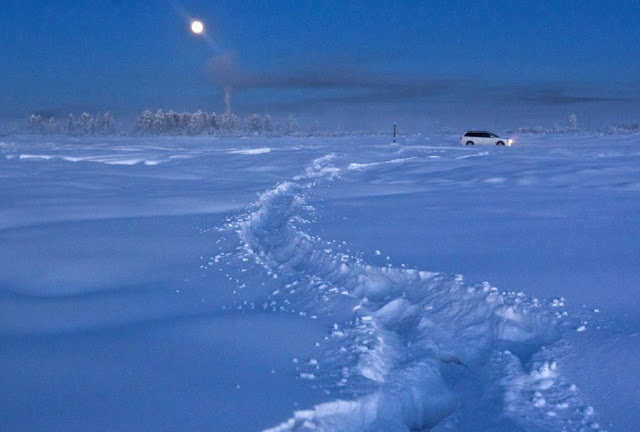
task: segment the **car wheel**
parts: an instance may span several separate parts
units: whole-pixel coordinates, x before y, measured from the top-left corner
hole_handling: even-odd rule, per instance
[[[472,141],[468,141],[467,140],[466,145],[474,145],[474,142]]]
[[[506,144],[502,141],[498,141],[496,144],[496,145],[503,146]]]

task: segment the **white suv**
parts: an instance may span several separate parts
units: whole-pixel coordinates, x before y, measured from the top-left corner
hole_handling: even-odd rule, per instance
[[[514,143],[512,139],[508,139],[502,138],[495,134],[490,132],[484,131],[468,131],[461,137],[460,142],[463,145],[485,144],[498,145],[505,145],[510,146]]]

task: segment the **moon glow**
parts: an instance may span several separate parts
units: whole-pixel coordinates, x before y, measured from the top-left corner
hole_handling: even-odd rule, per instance
[[[197,20],[195,20],[191,22],[191,30],[193,33],[198,35],[203,33],[204,29],[204,26],[202,22]]]

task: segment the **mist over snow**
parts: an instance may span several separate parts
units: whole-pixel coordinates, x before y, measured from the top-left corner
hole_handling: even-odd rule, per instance
[[[402,135],[396,144],[382,136],[320,137],[124,137],[8,136],[0,142],[0,429],[40,431],[172,430],[367,431],[630,431],[638,424],[640,329],[640,170],[639,135],[609,136],[591,134],[514,136],[514,147],[461,146],[457,134]]]

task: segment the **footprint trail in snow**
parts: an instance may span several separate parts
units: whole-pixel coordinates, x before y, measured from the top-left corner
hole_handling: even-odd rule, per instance
[[[305,198],[319,182],[336,181],[348,173],[350,165],[338,169],[339,156],[330,154],[313,161],[302,174],[267,191],[242,215],[230,221],[226,228],[237,233],[240,241],[236,260],[256,264],[255,278],[269,281],[261,308],[276,311],[294,311],[308,317],[328,316],[342,321],[334,325],[326,341],[323,358],[310,360],[300,378],[309,379],[332,395],[333,400],[293,413],[292,417],[269,431],[488,430],[600,430],[596,415],[577,387],[564,378],[562,361],[556,358],[567,347],[562,333],[575,330],[576,323],[563,312],[561,301],[544,303],[520,293],[502,292],[488,284],[468,284],[461,276],[426,272],[413,269],[371,266],[356,257],[337,251],[327,242],[310,234],[304,228],[312,211]],[[251,279],[251,271],[237,275],[243,287],[263,285]]]

